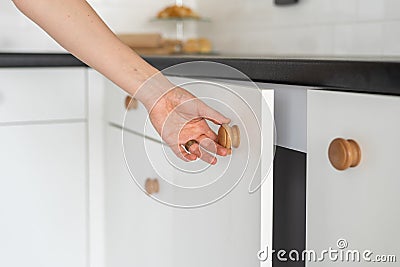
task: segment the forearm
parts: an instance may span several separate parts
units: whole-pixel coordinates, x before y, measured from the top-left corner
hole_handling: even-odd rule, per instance
[[[194,160],[199,158],[211,164],[216,164],[216,157],[205,151],[200,151],[200,142],[206,142],[205,149],[222,156],[228,155],[227,149],[216,143],[217,136],[209,127],[205,119],[210,120],[218,124],[229,123],[230,120],[208,106],[203,102],[182,88],[175,87],[157,70],[148,64],[128,47],[121,42],[102,21],[86,1],[82,0],[13,0],[17,7],[28,17],[36,23],[63,47],[87,64],[97,70],[143,103],[150,113],[150,119],[156,129],[178,157],[187,160]],[[195,144],[191,146],[190,154],[181,147],[194,139]]]
[[[131,49],[122,43],[108,27],[104,23],[86,1],[82,0],[14,0],[15,5],[28,17],[36,23],[42,28],[63,47],[78,58],[104,75],[130,94],[135,95],[139,87],[150,77],[159,72],[147,63]]]

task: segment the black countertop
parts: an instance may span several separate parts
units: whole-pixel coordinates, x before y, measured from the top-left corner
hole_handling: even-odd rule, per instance
[[[316,58],[270,57],[266,56],[260,57],[230,56],[146,56],[145,60],[160,70],[167,68],[176,64],[193,61],[211,61],[228,65],[237,69],[245,74],[254,81],[259,82],[298,85],[317,87],[334,90],[371,93],[395,95],[400,95],[400,59],[378,58]],[[0,53],[0,67],[77,67],[86,65],[70,54],[6,53]],[[228,72],[226,75],[218,73],[218,76],[208,75],[214,78],[231,78]],[[172,72],[168,74],[180,75]]]
[[[0,68],[5,67],[76,67],[87,66],[76,58],[70,54],[65,54],[43,53],[0,53]]]

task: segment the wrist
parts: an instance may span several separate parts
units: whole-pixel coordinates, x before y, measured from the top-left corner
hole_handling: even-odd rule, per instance
[[[170,82],[167,78],[160,73],[158,73],[147,80],[140,86],[134,95],[134,97],[140,101],[145,107],[149,111],[163,99],[170,98],[170,93],[176,86]]]

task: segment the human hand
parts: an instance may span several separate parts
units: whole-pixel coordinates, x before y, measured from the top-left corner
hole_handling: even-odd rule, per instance
[[[211,154],[216,154],[222,156],[226,156],[229,151],[217,143],[217,135],[211,129],[207,123],[206,119],[216,124],[230,123],[230,119],[226,118],[218,112],[207,105],[202,101],[184,89],[179,87],[175,87],[160,97],[150,110],[150,119],[153,125],[163,139],[171,148],[178,157],[186,161],[192,161],[198,158],[206,162],[214,165],[217,161],[216,157]],[[183,147],[189,140],[195,140],[198,142],[191,145],[188,152]]]

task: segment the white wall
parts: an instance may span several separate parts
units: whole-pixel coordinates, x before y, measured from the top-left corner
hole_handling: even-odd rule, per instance
[[[40,28],[35,25],[17,10],[12,1],[8,0],[0,2],[0,52],[15,51],[27,51],[25,52],[42,50],[49,51],[60,51],[61,49],[56,43],[46,36]]]
[[[330,55],[383,56],[400,55],[400,0],[299,0],[299,4],[285,7],[273,6],[273,0],[247,0],[243,1],[221,0],[198,0],[198,12],[212,18],[213,23],[209,25],[204,24],[199,27],[199,34],[209,37],[214,43],[216,50],[227,53],[281,55]]]
[[[298,5],[286,7],[278,7],[273,5],[273,0],[246,0],[242,1],[222,0],[185,0],[184,3],[196,9],[199,13],[212,19],[212,23],[201,23],[197,26],[193,23],[186,26],[186,36],[203,35],[210,38],[214,43],[216,50],[224,53],[247,54],[284,55],[324,55],[387,56],[400,55],[400,0],[300,0]],[[117,32],[161,32],[169,37],[174,36],[174,25],[148,21],[164,6],[174,3],[174,0],[143,1],[139,0],[91,0],[90,3],[112,29]],[[12,1],[0,1],[0,51],[25,51],[29,52],[42,51],[58,52],[63,50],[40,29],[27,19],[13,6]]]
[[[155,1],[137,0],[90,0],[89,2],[111,28],[116,32],[160,32],[169,37],[174,36],[175,31],[175,27],[173,23],[150,22],[150,19],[156,15],[158,11],[168,5],[175,3],[175,0],[159,0]],[[10,0],[0,1],[0,52],[59,52],[64,50],[36,25],[19,12]],[[196,31],[195,25],[188,25],[186,29],[187,36],[193,36]],[[195,7],[195,0],[186,0],[185,4]]]

